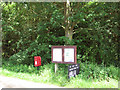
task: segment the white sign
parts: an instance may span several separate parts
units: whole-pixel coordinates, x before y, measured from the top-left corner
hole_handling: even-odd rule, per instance
[[[74,62],[74,49],[72,48],[65,48],[64,51],[64,62]]]
[[[37,61],[35,61],[35,65],[37,65]]]
[[[54,48],[53,51],[53,61],[63,62],[62,61],[62,48]]]

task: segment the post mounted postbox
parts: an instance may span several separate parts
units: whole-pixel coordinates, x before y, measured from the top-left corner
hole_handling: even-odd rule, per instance
[[[36,67],[41,66],[41,57],[39,56],[34,56],[34,66]]]

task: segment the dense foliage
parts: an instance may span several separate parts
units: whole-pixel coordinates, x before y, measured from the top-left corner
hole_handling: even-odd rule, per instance
[[[104,65],[98,65],[88,62],[83,62],[85,63],[80,62],[80,72],[79,76],[82,78],[87,79],[94,79],[103,80],[107,79],[109,82],[110,77],[111,78],[118,80],[119,79],[118,72],[118,68],[117,68],[112,65],[109,67],[104,68]],[[14,65],[13,62],[7,62],[9,63],[4,62],[3,65],[3,69],[7,69],[7,70],[15,72],[28,73],[35,73],[41,75],[41,74],[44,70],[46,67],[46,70],[49,69],[51,70],[51,73],[54,73],[54,64],[48,64],[40,67],[40,69],[38,72],[37,68],[34,67],[34,65],[29,65],[28,67],[25,63],[25,65],[21,64],[20,65],[18,64]],[[58,77],[60,75],[64,75],[66,76],[62,76],[67,79],[68,78],[67,74],[68,76],[67,72],[68,73],[67,69],[68,69],[66,65],[62,64],[60,64],[59,67],[60,67],[58,71],[57,72]]]
[[[27,3],[29,2],[19,3],[10,2],[8,3],[2,3],[2,19],[3,41],[3,54],[2,54],[4,58],[7,58],[15,64],[17,63],[32,64],[33,62],[33,57],[37,55],[41,56],[42,58],[42,64],[50,63],[51,61],[51,46],[54,45],[65,45],[67,41],[70,45],[76,45],[77,47],[77,60],[80,61],[84,62],[85,61],[89,61],[93,63],[109,65],[112,64],[116,66],[120,65],[120,61],[118,61],[118,26],[118,15],[119,10],[118,5],[120,3],[96,2],[82,2],[76,3],[74,2],[70,3],[71,11],[70,15],[66,18],[72,23],[70,27],[72,28],[73,32],[72,36],[72,40],[69,40],[65,35],[65,28],[64,30],[65,24],[65,8],[65,3],[56,3],[58,2],[51,3],[47,3],[43,2],[39,3]]]

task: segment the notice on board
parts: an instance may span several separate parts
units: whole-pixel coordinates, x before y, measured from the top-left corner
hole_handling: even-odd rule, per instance
[[[72,48],[65,48],[64,51],[64,62],[74,62],[74,49]]]
[[[62,48],[54,48],[53,51],[53,61],[62,61]]]

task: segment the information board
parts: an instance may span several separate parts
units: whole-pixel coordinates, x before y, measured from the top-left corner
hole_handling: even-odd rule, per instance
[[[74,77],[79,74],[79,72],[80,64],[75,64],[68,66],[68,78],[73,77]]]
[[[76,46],[52,46],[51,50],[52,49],[51,51],[53,52],[51,52],[52,56],[52,63],[61,63],[72,64],[76,64],[77,63],[76,56]]]

